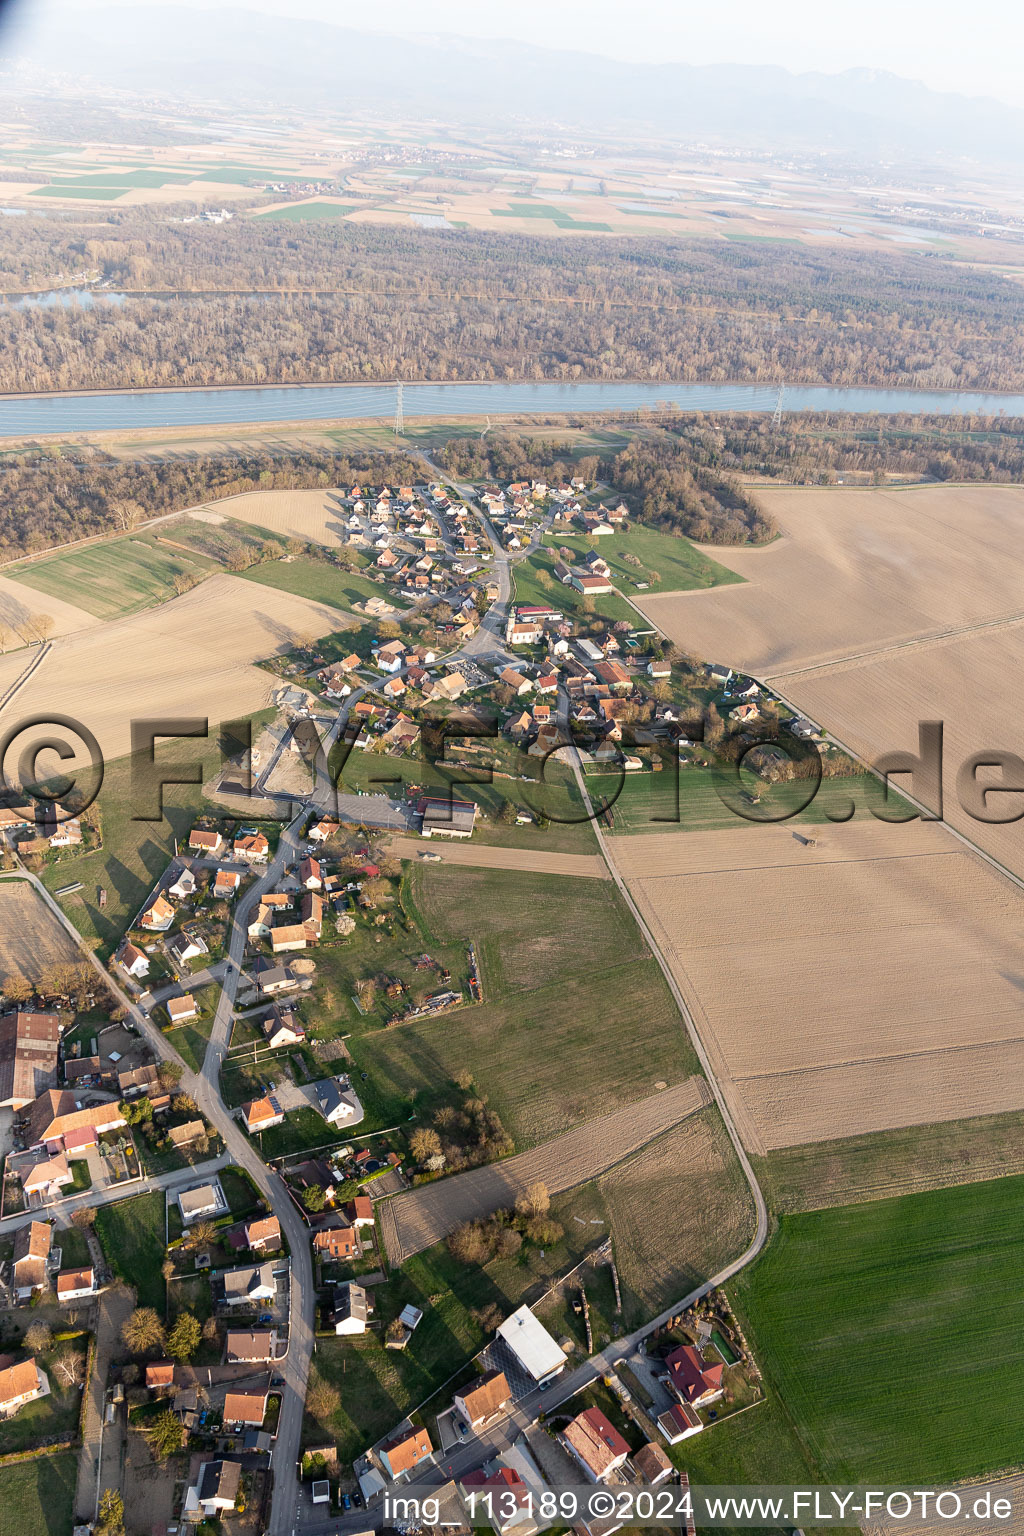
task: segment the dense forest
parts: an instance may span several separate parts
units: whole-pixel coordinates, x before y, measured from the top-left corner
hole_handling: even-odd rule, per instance
[[[1004,278],[955,263],[945,255],[847,251],[711,240],[557,238],[320,222],[282,224],[240,216],[223,225],[174,224],[163,210],[124,209],[83,221],[81,214],[9,220],[0,257],[0,293],[64,285],[87,272],[112,289],[135,293],[123,302],[52,308],[0,306],[0,391],[276,382],[486,379],[642,379],[774,381],[985,389],[1024,388],[1024,359],[1017,344],[1024,315],[1024,293]]]
[[[228,457],[222,453],[137,462],[117,460],[93,448],[63,449],[59,456],[40,456],[37,449],[0,460],[0,563],[84,536],[133,529],[146,520],[209,500],[255,490],[296,489],[336,486],[346,490],[366,476],[378,483],[408,483],[422,478],[423,464],[400,453],[295,450],[287,455],[263,449]]]

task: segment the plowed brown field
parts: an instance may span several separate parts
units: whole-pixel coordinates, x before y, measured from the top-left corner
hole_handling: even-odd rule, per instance
[[[824,829],[809,848],[785,825],[701,834],[641,836],[612,842],[612,852],[683,991],[748,1146],[754,1151],[909,1125],[1024,1107],[1024,969],[1021,945],[1024,896],[934,823],[853,822]]]

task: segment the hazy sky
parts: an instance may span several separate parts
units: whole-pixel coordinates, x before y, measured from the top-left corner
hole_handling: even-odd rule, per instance
[[[576,48],[627,60],[775,64],[795,70],[836,71],[856,65],[887,69],[941,89],[996,96],[1024,108],[1024,9],[1019,0],[823,0],[577,0],[394,0],[370,6],[363,0],[239,0],[243,6],[299,19],[307,16],[368,31],[442,31],[477,37],[509,37],[549,46]],[[208,8],[225,0],[179,0]],[[71,0],[85,9],[111,0]],[[22,0],[30,14],[35,0]],[[140,4],[161,3],[157,0],[132,0]],[[514,92],[514,80],[503,82]]]

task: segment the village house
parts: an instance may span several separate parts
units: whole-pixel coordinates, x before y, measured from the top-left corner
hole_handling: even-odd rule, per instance
[[[49,1393],[50,1389],[47,1375],[33,1358],[0,1368],[0,1418],[11,1418],[24,1405]]]
[[[533,1536],[538,1527],[534,1514],[536,1491],[532,1492],[516,1469],[499,1464],[493,1472],[477,1469],[464,1475],[460,1481],[462,1489],[476,1495],[478,1499],[489,1492],[492,1496],[488,1523],[499,1536]],[[574,1529],[582,1534],[586,1528],[580,1523]],[[606,1531],[601,1536],[610,1536]]]
[[[51,1158],[45,1158],[21,1174],[21,1183],[25,1195],[43,1203],[59,1198],[64,1190],[74,1182],[74,1175],[69,1166],[66,1155],[62,1152]]]
[[[185,899],[195,894],[197,887],[196,879],[190,867],[186,864],[176,878],[168,887],[168,894],[180,900]]]
[[[379,671],[392,672],[400,671],[404,664],[403,660],[406,649],[405,642],[396,639],[373,645],[371,653]]]
[[[343,1260],[358,1257],[360,1250],[357,1233],[354,1227],[340,1226],[319,1227],[313,1234],[313,1247],[316,1254],[322,1259]]]
[[[222,1420],[224,1427],[240,1428],[244,1427],[255,1428],[261,1427],[266,1417],[268,1394],[256,1392],[229,1392],[225,1396]]]
[[[249,938],[264,938],[270,935],[271,929],[273,909],[262,899],[258,904],[254,914],[247,924],[247,934]]]
[[[674,1403],[658,1416],[657,1424],[660,1431],[668,1443],[673,1445],[702,1431],[704,1427],[703,1422],[695,1411],[684,1403]]]
[[[150,963],[148,957],[126,939],[118,952],[117,959],[127,974],[137,979],[145,978],[150,969]]]
[[[264,996],[272,996],[298,986],[298,981],[285,966],[260,958],[253,967],[257,988]]]
[[[163,1394],[173,1387],[175,1367],[173,1362],[167,1360],[146,1365],[145,1373],[145,1385],[148,1391]]]
[[[605,660],[595,665],[594,670],[596,677],[603,683],[613,689],[619,690],[623,689],[632,690],[633,680],[630,674],[619,662],[612,660]]]
[[[340,830],[340,822],[328,818],[323,818],[310,828],[307,834],[308,841],[315,843],[325,842]]]
[[[198,1017],[199,1009],[194,996],[188,992],[179,997],[167,998],[166,1007],[171,1024],[178,1024]]]
[[[223,899],[232,898],[240,888],[242,878],[240,872],[217,867],[213,889],[214,898]]]
[[[576,1416],[557,1437],[583,1469],[588,1479],[595,1482],[605,1482],[628,1458],[630,1447],[600,1409],[591,1406]]]
[[[190,960],[209,954],[208,946],[200,936],[183,932],[167,943],[168,954],[179,968],[183,968]]]
[[[612,584],[606,577],[595,575],[573,573],[570,585],[584,596],[594,596],[611,593],[614,589]]]
[[[22,1010],[0,1016],[0,1108],[21,1109],[48,1089],[56,1086],[60,1036],[60,1019],[58,1014]]]
[[[222,1208],[222,1198],[217,1187],[211,1184],[204,1185],[178,1193],[177,1200],[183,1224],[187,1226],[196,1221],[209,1216],[218,1214]]]
[[[264,1037],[268,1045],[275,1049],[282,1046],[302,1043],[306,1037],[304,1026],[293,1011],[284,1009],[276,1003],[262,1022],[262,1026]]]
[[[96,1295],[95,1275],[92,1266],[82,1269],[62,1271],[57,1274],[56,1291],[58,1302],[65,1303],[77,1301]]]
[[[648,661],[646,668],[647,675],[655,680],[661,680],[668,679],[671,675],[671,664],[666,658],[654,657]]]
[[[532,684],[523,674],[511,668],[506,667],[499,673],[499,681],[507,687],[511,688],[517,697],[531,691]]]
[[[244,1229],[245,1240],[249,1248],[254,1251],[272,1251],[281,1247],[281,1232],[278,1218],[274,1214],[266,1217],[256,1219],[247,1223]]]
[[[379,1459],[388,1476],[395,1482],[405,1477],[416,1468],[433,1459],[433,1449],[427,1430],[421,1426],[411,1426],[402,1430],[381,1444],[378,1450]]]
[[[494,1369],[453,1395],[453,1408],[473,1433],[493,1423],[506,1412],[511,1401],[511,1392],[504,1372]]]
[[[187,1487],[182,1512],[183,1520],[197,1523],[202,1519],[214,1519],[226,1511],[234,1511],[240,1488],[242,1467],[240,1461],[228,1459],[205,1462],[201,1465],[196,1484]]]
[[[169,929],[174,919],[175,909],[162,894],[158,894],[150,906],[143,910],[139,919],[139,926],[150,931],[163,932]]]
[[[309,936],[303,923],[275,925],[270,931],[269,937],[272,951],[275,955],[281,953],[304,950],[309,942]]]
[[[263,1364],[276,1359],[278,1339],[276,1330],[229,1330],[226,1337],[226,1363]]]
[[[298,875],[300,884],[307,890],[321,890],[323,886],[323,878],[322,867],[316,858],[306,857],[300,861]]]
[[[319,1111],[325,1120],[334,1127],[362,1118],[362,1105],[347,1079],[328,1078],[314,1084],[313,1089]]]
[[[345,1213],[354,1228],[359,1228],[365,1226],[373,1227],[375,1223],[372,1200],[367,1195],[358,1195],[344,1207]]]
[[[373,1305],[366,1289],[354,1282],[345,1282],[334,1287],[332,1315],[335,1334],[341,1336],[357,1335],[366,1333],[368,1319],[373,1309]]]
[[[723,1383],[724,1367],[722,1363],[707,1365],[699,1351],[693,1345],[683,1345],[667,1356],[666,1361],[668,1383],[681,1402],[691,1407],[706,1406],[722,1397],[724,1389]]]
[[[276,1295],[276,1284],[270,1262],[255,1266],[246,1266],[226,1271],[223,1275],[223,1297],[225,1304],[232,1306],[273,1300]]]
[[[13,1247],[12,1272],[12,1288],[19,1301],[28,1301],[34,1292],[40,1291],[45,1287],[51,1243],[51,1226],[45,1222],[31,1221],[15,1231]]]
[[[169,1128],[167,1134],[172,1145],[179,1151],[184,1151],[207,1134],[206,1126],[203,1120],[197,1118]]]
[[[271,1094],[241,1105],[239,1113],[248,1133],[252,1135],[281,1124],[284,1119],[284,1114],[275,1096]]]
[[[115,1101],[84,1107],[71,1091],[50,1089],[36,1099],[26,1112],[23,1133],[26,1146],[31,1149],[45,1148],[53,1154],[61,1151],[82,1152],[97,1144],[99,1136],[107,1131],[122,1128],[126,1123]]]
[[[190,851],[208,857],[216,857],[220,852],[223,846],[223,838],[219,831],[195,828],[191,831],[188,844]]]
[[[251,864],[259,864],[266,863],[269,855],[269,844],[265,835],[261,831],[254,834],[247,834],[234,840],[232,849],[233,857],[237,860],[242,860]]]

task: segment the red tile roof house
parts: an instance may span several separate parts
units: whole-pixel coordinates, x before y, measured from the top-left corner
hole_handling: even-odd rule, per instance
[[[380,1462],[391,1479],[396,1480],[406,1476],[417,1467],[432,1459],[433,1448],[426,1428],[411,1426],[384,1442],[378,1449]]]
[[[675,1444],[703,1430],[704,1425],[696,1411],[685,1404],[673,1403],[658,1418],[657,1423],[659,1429],[669,1444]]]
[[[281,1233],[279,1221],[276,1216],[269,1216],[248,1222],[245,1227],[245,1237],[249,1248],[255,1251],[280,1248],[281,1244]]]
[[[47,1376],[33,1358],[9,1366],[0,1371],[0,1417],[11,1417],[25,1404],[49,1393],[49,1384]]]
[[[246,1129],[250,1135],[280,1124],[284,1121],[284,1114],[274,1096],[270,1095],[242,1105],[239,1112]]]
[[[374,1226],[375,1222],[373,1210],[373,1203],[369,1196],[363,1195],[357,1195],[354,1199],[346,1204],[344,1208],[346,1214],[352,1225],[358,1228],[365,1225]]]
[[[222,835],[216,831],[210,831],[196,828],[191,831],[189,839],[189,849],[200,854],[215,856],[219,853],[223,843]]]
[[[313,1245],[315,1253],[321,1258],[342,1259],[358,1257],[360,1252],[357,1234],[353,1227],[343,1226],[319,1228],[313,1235]]]
[[[96,1295],[95,1275],[92,1267],[82,1269],[61,1271],[57,1277],[56,1291],[58,1301],[65,1303]]]
[[[152,904],[141,913],[139,920],[139,926],[150,931],[164,932],[169,929],[174,919],[175,909],[162,894],[158,894]]]
[[[245,1425],[258,1427],[262,1426],[266,1413],[268,1393],[244,1392],[228,1392],[225,1397],[223,1412],[223,1425]]]
[[[213,895],[218,898],[226,898],[234,896],[237,892],[241,883],[241,872],[217,868],[215,879],[213,887]]]
[[[117,957],[119,962],[128,974],[137,978],[143,978],[148,974],[150,967],[149,959],[143,952],[126,940],[121,947]]]
[[[147,1389],[151,1391],[166,1391],[173,1387],[175,1368],[173,1362],[165,1361],[146,1365],[145,1384]]]
[[[629,1454],[629,1446],[599,1408],[592,1407],[585,1410],[569,1423],[557,1437],[582,1468],[590,1481],[604,1481],[625,1462]]]
[[[533,1497],[520,1475],[513,1469],[501,1466],[491,1475],[480,1468],[467,1474],[460,1480],[462,1489],[480,1493],[493,1492],[493,1512],[488,1521],[501,1536],[523,1523],[530,1532],[537,1529],[531,1515]]]
[[[322,890],[323,882],[322,868],[318,860],[307,857],[300,862],[299,869],[299,881],[306,890]]]
[[[26,1146],[30,1148],[45,1148],[53,1154],[61,1151],[83,1150],[97,1144],[99,1135],[106,1131],[123,1127],[126,1123],[115,1101],[82,1108],[73,1091],[51,1089],[37,1098],[26,1112],[24,1134]]]
[[[706,1365],[699,1351],[690,1344],[677,1349],[666,1358],[669,1385],[683,1403],[692,1407],[705,1406],[719,1399],[723,1394],[724,1364]]]
[[[277,1357],[277,1330],[228,1330],[226,1338],[226,1358],[228,1363],[268,1363]]]
[[[494,1370],[479,1378],[453,1395],[453,1407],[472,1431],[493,1423],[507,1411],[511,1398],[510,1388],[503,1371]]]

